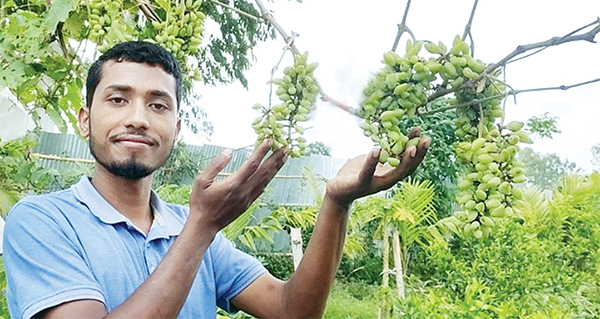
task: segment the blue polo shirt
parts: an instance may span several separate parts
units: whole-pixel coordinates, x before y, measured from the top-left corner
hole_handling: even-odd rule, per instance
[[[162,202],[153,191],[151,198],[155,217],[149,233],[145,234],[107,202],[96,190],[87,177],[83,178],[69,189],[45,195],[26,197],[14,206],[7,217],[4,238],[4,259],[7,277],[7,300],[10,313],[13,318],[28,318],[45,309],[70,301],[84,299],[93,299],[104,303],[110,312],[125,301],[151,274],[165,255],[182,229],[188,214],[187,208]],[[258,260],[234,248],[229,240],[219,233],[212,242],[204,257],[188,297],[178,318],[216,318],[216,306],[232,313],[236,311],[230,304],[230,300],[266,271]]]

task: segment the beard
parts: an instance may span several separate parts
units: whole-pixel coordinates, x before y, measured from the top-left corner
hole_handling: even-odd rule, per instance
[[[173,147],[170,149],[168,154],[161,162],[154,166],[150,166],[139,162],[138,158],[134,155],[127,159],[122,161],[111,161],[106,159],[97,152],[96,143],[92,131],[91,125],[90,124],[89,132],[90,136],[89,141],[90,150],[91,154],[98,163],[104,167],[111,173],[115,175],[131,181],[142,179],[150,175],[159,168],[164,165],[171,154]]]

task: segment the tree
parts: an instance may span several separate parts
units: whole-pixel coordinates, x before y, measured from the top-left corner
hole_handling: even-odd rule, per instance
[[[326,156],[331,156],[329,148],[322,142],[319,141],[315,142],[309,143],[306,149],[306,154],[314,154]]]
[[[437,217],[433,203],[434,191],[431,181],[420,182],[415,180],[410,180],[401,183],[393,196],[389,198],[371,197],[356,205],[353,218],[364,218],[365,220],[357,224],[365,226],[368,222],[374,222],[379,225],[375,232],[377,236],[381,239],[382,245],[381,249],[383,268],[382,274],[383,278],[381,286],[384,292],[389,288],[389,274],[395,274],[398,298],[405,298],[405,277],[410,260],[410,249],[414,244],[423,246],[433,239],[429,227],[435,224]],[[389,300],[383,298],[380,310],[380,318],[389,318]],[[390,237],[392,241],[392,254],[394,261],[394,270],[389,269],[389,261]],[[363,229],[354,229],[360,233]]]
[[[592,163],[596,168],[600,170],[600,143],[599,143],[591,147],[592,157]]]
[[[543,154],[537,153],[530,148],[525,148],[519,152],[518,157],[525,165],[525,171],[530,183],[543,189],[550,190],[554,188],[563,177],[570,175],[579,173],[580,169],[576,167],[576,164],[562,159],[556,154]]]
[[[261,23],[258,12],[254,5],[244,0],[236,1],[231,5],[222,2],[197,0],[180,2],[160,1],[150,4],[144,1],[100,0],[87,1],[73,0],[12,0],[2,2],[0,28],[0,86],[7,86],[39,126],[40,113],[46,113],[56,124],[62,132],[66,132],[68,123],[76,130],[76,113],[84,101],[83,89],[88,62],[83,56],[94,55],[121,41],[138,39],[158,42],[176,55],[183,69],[184,83],[184,107],[180,108],[183,120],[192,130],[210,132],[210,125],[196,125],[207,115],[193,101],[197,98],[191,90],[194,79],[210,84],[238,80],[247,87],[247,81],[243,72],[249,68],[252,51],[258,42],[275,36],[269,24]],[[204,37],[204,19],[214,22],[220,26],[220,32],[208,35],[203,47],[199,47]]]

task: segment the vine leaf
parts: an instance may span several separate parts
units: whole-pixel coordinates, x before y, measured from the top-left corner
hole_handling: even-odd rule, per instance
[[[57,0],[53,1],[50,9],[45,17],[43,25],[49,33],[54,33],[56,29],[59,22],[64,22],[68,17],[70,12],[74,10],[78,4],[79,0]]]

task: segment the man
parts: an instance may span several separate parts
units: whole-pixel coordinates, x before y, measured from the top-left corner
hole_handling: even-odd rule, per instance
[[[424,138],[418,148],[409,147],[397,169],[378,165],[378,151],[349,161],[329,183],[314,231],[301,263],[289,281],[281,281],[271,276],[256,259],[235,249],[219,231],[234,220],[257,198],[284,163],[287,150],[278,150],[265,159],[270,147],[269,142],[262,143],[240,169],[223,181],[216,181],[215,177],[230,161],[232,151],[223,151],[195,178],[189,209],[162,202],[151,190],[153,172],[165,163],[177,138],[181,125],[178,116],[181,92],[181,75],[175,59],[160,47],[143,41],[116,45],[91,66],[87,82],[87,104],[78,114],[80,134],[89,139],[90,149],[96,161],[93,178],[85,177],[68,190],[24,199],[13,208],[6,221],[5,262],[8,281],[7,298],[11,315],[16,318],[44,317],[49,318],[215,318],[216,305],[231,312],[241,309],[257,317],[274,318],[316,318],[321,316],[341,257],[349,207],[354,199],[389,188],[414,170],[425,154],[430,141]]]

